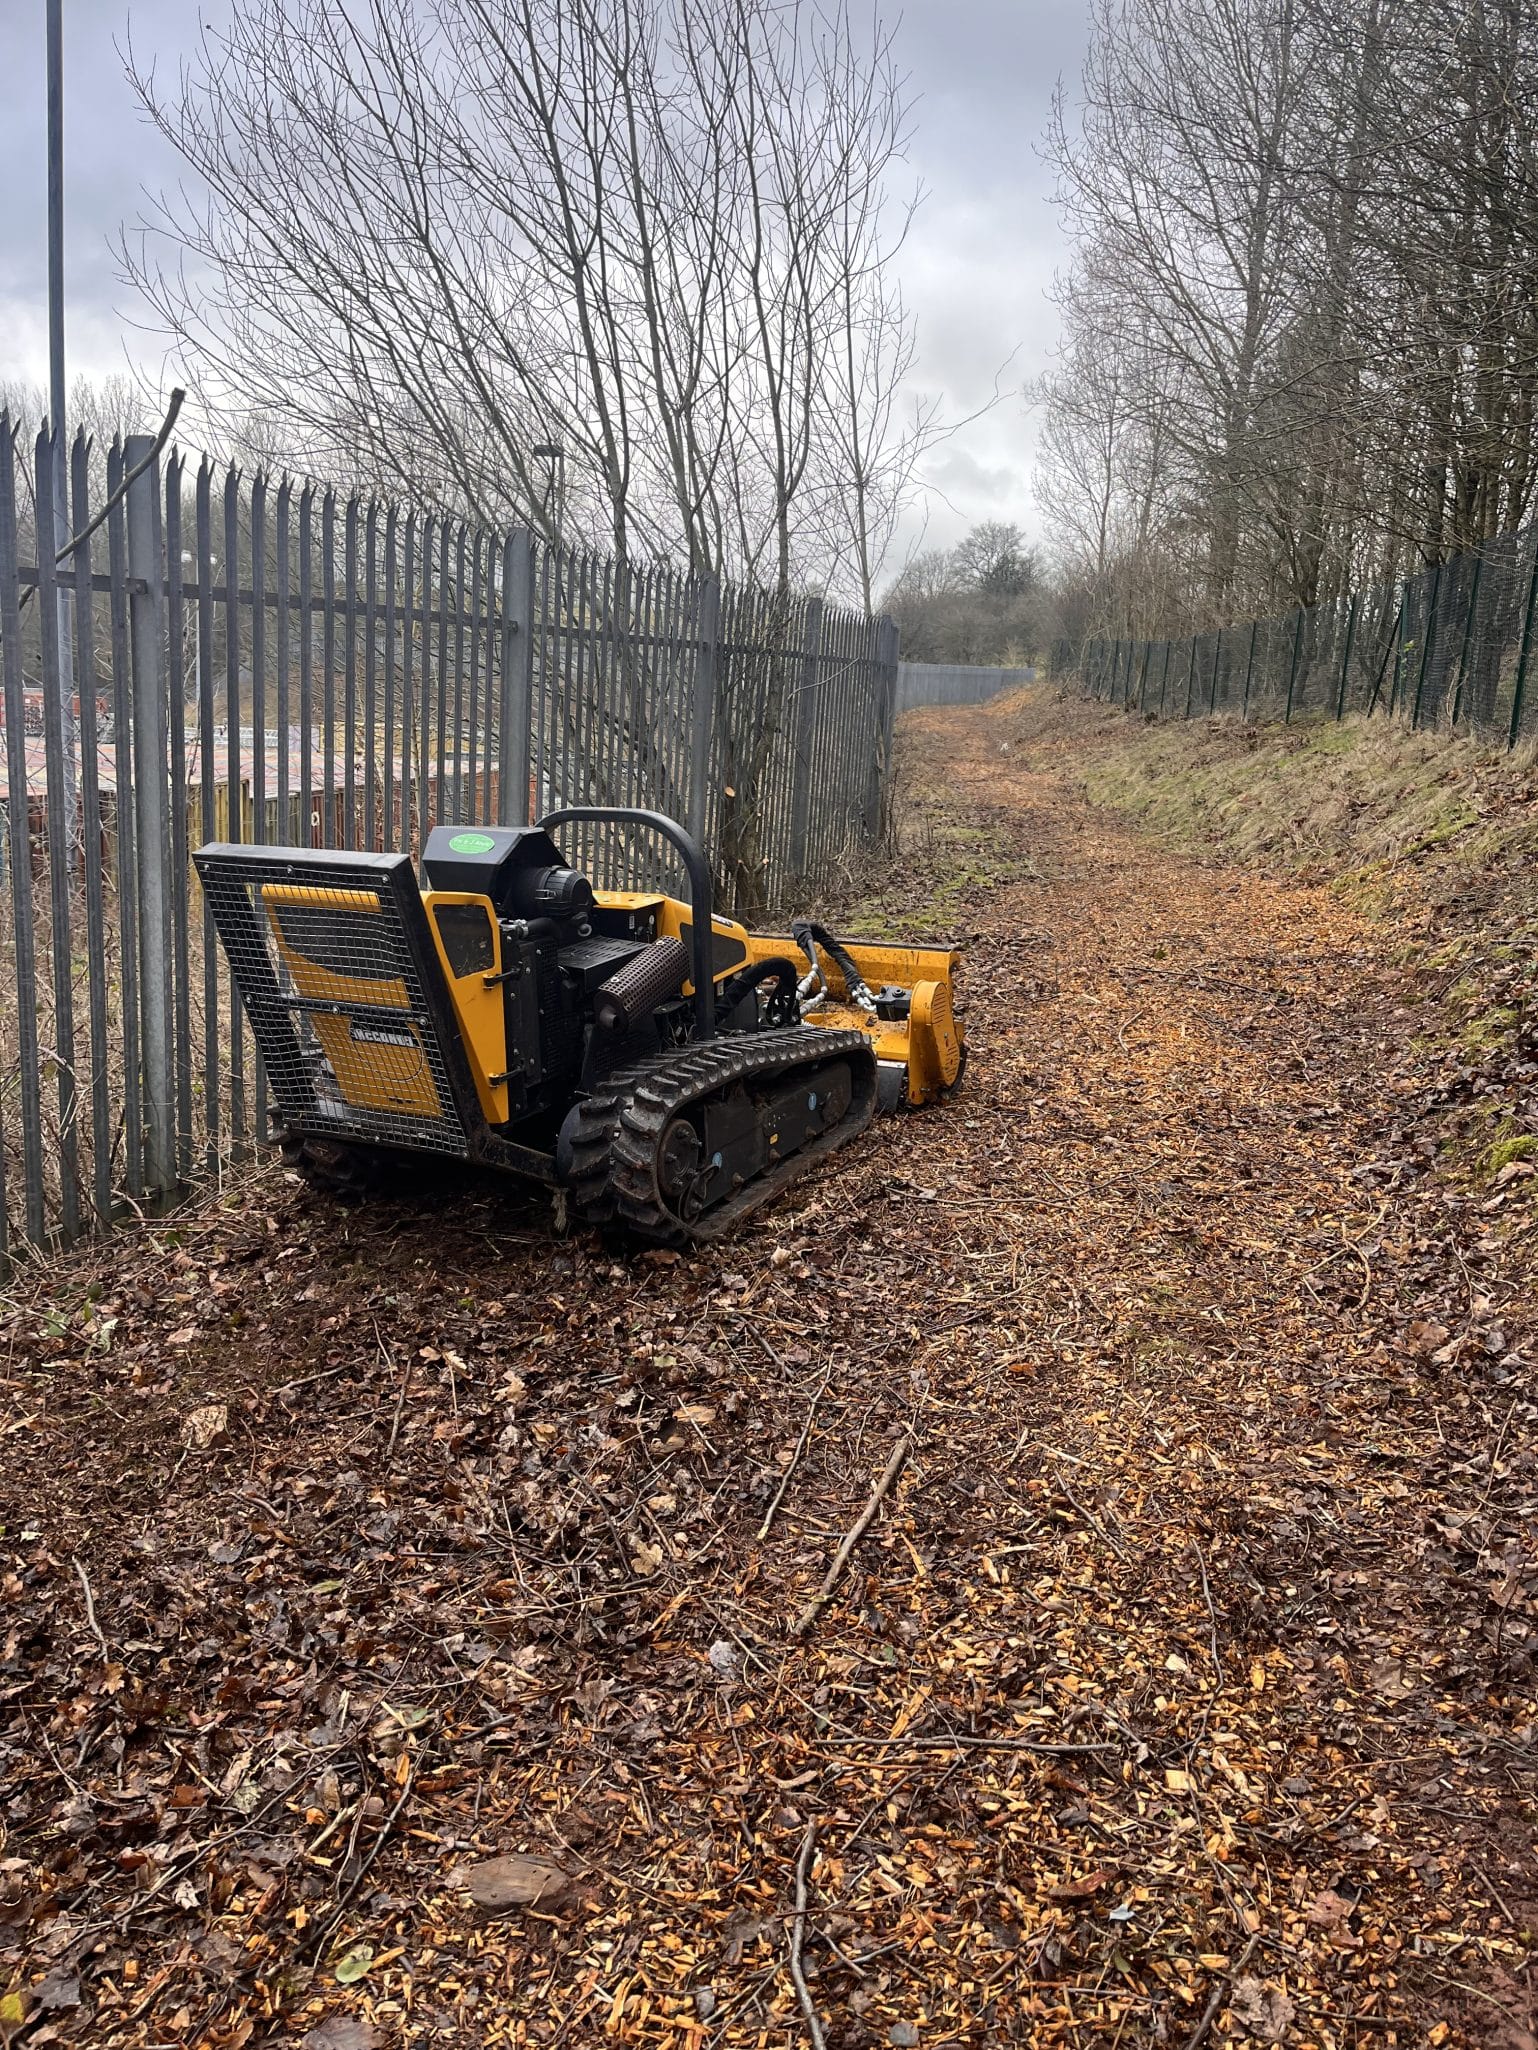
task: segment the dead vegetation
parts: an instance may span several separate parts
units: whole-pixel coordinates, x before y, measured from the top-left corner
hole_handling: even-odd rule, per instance
[[[30,2045],[710,2045],[1531,2045],[1532,2031],[1535,1504],[1530,1178],[1472,1184],[1440,1164],[1399,932],[1340,891],[1184,857],[1085,803],[1086,720],[1042,697],[1036,709],[915,715],[908,728],[915,854],[871,915],[966,939],[972,1067],[950,1110],[881,1128],[726,1247],[683,1257],[551,1241],[542,1217],[499,1190],[446,1186],[348,1210],[261,1175],[231,1200],[37,1277],[6,1305],[0,2034]]]

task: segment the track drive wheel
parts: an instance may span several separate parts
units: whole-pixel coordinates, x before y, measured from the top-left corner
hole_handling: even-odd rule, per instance
[[[584,1223],[620,1226],[632,1236],[665,1245],[698,1243],[719,1237],[815,1163],[863,1131],[874,1107],[877,1063],[864,1032],[797,1026],[722,1037],[650,1058],[606,1077],[601,1089],[578,1103],[565,1121],[557,1151],[558,1176]],[[751,1134],[756,1118],[764,1144],[758,1168],[743,1175],[722,1162],[735,1134]]]

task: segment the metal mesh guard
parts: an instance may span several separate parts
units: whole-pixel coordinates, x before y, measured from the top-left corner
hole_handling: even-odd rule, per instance
[[[360,1143],[463,1156],[469,1149],[442,1040],[448,999],[436,981],[430,997],[426,984],[437,971],[409,857],[212,846],[194,856],[205,895],[283,1119],[288,1127]]]

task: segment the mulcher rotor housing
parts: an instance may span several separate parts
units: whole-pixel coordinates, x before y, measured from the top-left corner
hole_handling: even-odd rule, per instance
[[[688,833],[657,813],[578,807],[524,828],[437,826],[425,845],[420,886],[408,856],[210,843],[193,857],[266,1071],[288,1158],[315,1181],[362,1188],[404,1156],[426,1154],[478,1162],[565,1190],[579,1218],[666,1245],[716,1237],[865,1127],[875,1108],[933,1101],[958,1080],[965,1051],[950,999],[957,956],[945,949],[842,946],[819,926],[796,924],[790,936],[759,935],[712,913],[709,865]],[[553,831],[578,819],[646,826],[673,844],[689,877],[690,897],[599,889],[564,860]]]

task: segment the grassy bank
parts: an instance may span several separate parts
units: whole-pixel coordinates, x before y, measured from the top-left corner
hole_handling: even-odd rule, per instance
[[[1386,719],[1247,727],[1230,720],[1163,723],[1041,689],[1016,695],[996,711],[999,747],[1064,766],[1091,801],[1125,815],[1170,849],[1300,877],[1338,892],[1382,926],[1384,949],[1403,969],[1403,1004],[1411,1025],[1405,1092],[1437,1112],[1440,1151],[1479,1184],[1503,1188],[1538,1172],[1538,773],[1531,748],[1511,756],[1439,734],[1414,733]]]

